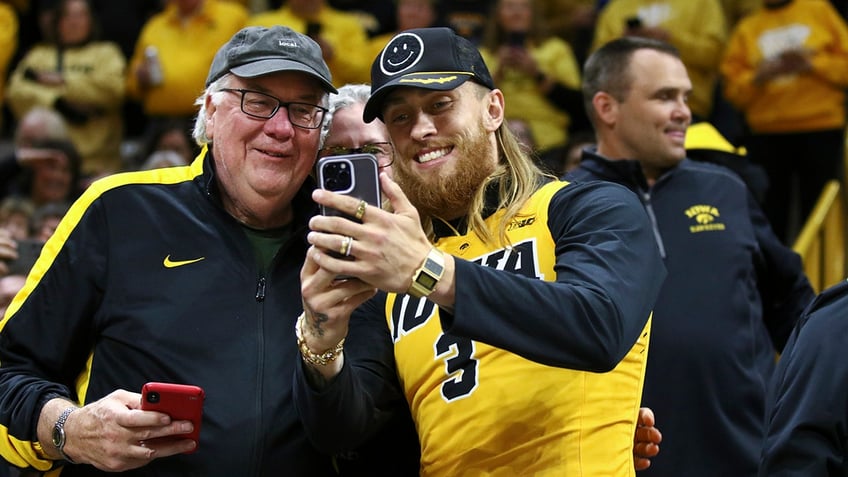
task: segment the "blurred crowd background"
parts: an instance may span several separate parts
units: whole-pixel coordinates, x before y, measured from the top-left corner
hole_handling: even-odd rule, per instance
[[[587,54],[605,42],[625,34],[658,38],[677,46],[695,87],[688,101],[695,121],[708,123],[721,135],[722,148],[740,158],[744,153],[751,186],[779,236],[790,245],[826,180],[842,178],[845,153],[845,89],[848,85],[848,1],[803,0],[297,0],[0,0],[0,230],[17,241],[43,242],[76,197],[95,179],[119,172],[188,164],[199,152],[190,135],[198,97],[216,50],[243,26],[282,24],[312,36],[321,46],[337,87],[349,83],[368,83],[372,61],[393,34],[404,29],[443,25],[472,40],[482,51],[496,83],[508,99],[507,122],[544,167],[559,176],[579,161],[580,150],[595,141],[580,94],[581,69]]]

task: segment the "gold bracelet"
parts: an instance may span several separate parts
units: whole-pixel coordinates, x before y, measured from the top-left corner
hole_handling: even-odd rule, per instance
[[[322,353],[318,354],[312,351],[305,342],[303,329],[304,329],[306,318],[304,311],[298,318],[296,322],[295,329],[298,347],[302,357],[308,364],[319,366],[325,366],[334,361],[342,354],[345,338],[332,348],[327,350]]]

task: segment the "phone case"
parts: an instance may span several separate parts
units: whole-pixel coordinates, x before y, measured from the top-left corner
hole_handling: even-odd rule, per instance
[[[143,386],[141,406],[142,410],[155,411],[167,414],[174,420],[191,420],[194,425],[194,432],[178,438],[190,438],[199,444],[199,435],[202,418],[202,411],[205,395],[203,389],[197,386],[181,384],[157,382],[148,382]],[[197,451],[197,445],[194,450]]]
[[[348,155],[330,156],[319,159],[317,166],[317,173],[319,186],[324,189],[365,200],[368,204],[381,207],[381,196],[379,180],[378,163],[374,155],[362,153]],[[342,216],[354,221],[358,221],[355,217],[338,211],[334,209],[322,207],[321,214]]]

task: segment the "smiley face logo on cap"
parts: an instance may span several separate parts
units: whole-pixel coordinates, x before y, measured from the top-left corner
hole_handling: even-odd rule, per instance
[[[424,46],[423,41],[418,35],[411,33],[402,33],[395,36],[386,46],[381,54],[380,63],[380,68],[385,75],[392,76],[403,72],[417,64],[422,57],[424,52]]]

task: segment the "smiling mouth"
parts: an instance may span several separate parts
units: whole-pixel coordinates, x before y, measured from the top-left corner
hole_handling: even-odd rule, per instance
[[[258,149],[259,152],[265,155],[267,155],[273,157],[280,158],[285,157],[285,154],[284,154],[280,152],[275,152],[267,150],[262,149]]]
[[[418,155],[416,159],[418,162],[423,164],[442,157],[448,154],[452,151],[452,147],[445,147],[437,149]]]

